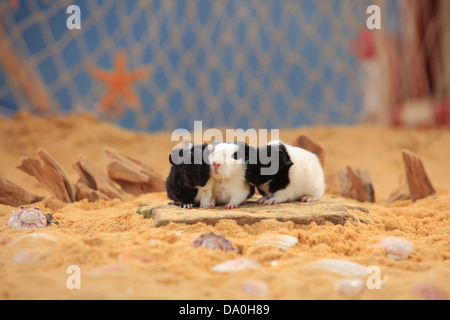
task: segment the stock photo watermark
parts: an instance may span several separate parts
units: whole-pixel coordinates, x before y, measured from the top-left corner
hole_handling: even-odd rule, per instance
[[[381,290],[383,283],[387,282],[388,278],[386,275],[382,280],[381,275],[382,275],[380,267],[376,265],[371,265],[366,268],[367,277],[366,282],[366,288],[369,290]],[[69,290],[81,290],[81,268],[77,265],[69,265],[66,270],[66,273],[71,275],[66,279],[66,285]]]
[[[81,28],[81,10],[79,6],[75,5],[71,5],[67,7],[66,12],[69,16],[66,21],[66,25],[69,30],[75,30],[73,29],[80,30]],[[368,29],[372,30],[377,29],[381,29],[381,8],[377,5],[371,5],[366,9],[366,14],[370,14],[366,21],[366,25]]]
[[[79,6],[75,5],[71,5],[67,7],[66,12],[69,16],[66,21],[66,25],[69,30],[73,30],[75,29],[80,30],[81,28],[81,10]]]
[[[81,270],[79,266],[75,265],[71,265],[67,267],[66,272],[67,274],[71,274],[67,279],[66,284],[68,289],[71,290],[77,289],[81,289]]]

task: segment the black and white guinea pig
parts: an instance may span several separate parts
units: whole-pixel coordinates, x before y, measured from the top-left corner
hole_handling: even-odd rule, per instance
[[[233,209],[246,202],[247,199],[253,196],[255,190],[253,186],[246,182],[245,178],[246,164],[248,152],[248,145],[244,142],[214,142],[209,147],[211,152],[209,161],[211,170],[211,177],[214,181],[213,185],[212,198],[217,205],[225,205],[225,209]]]
[[[317,201],[323,196],[325,189],[324,174],[323,169],[318,158],[315,154],[301,148],[291,146],[280,141],[272,141],[268,144],[257,148],[249,147],[256,155],[256,161],[250,158],[246,172],[246,181],[257,188],[263,197],[257,200],[257,202],[269,205],[290,201],[294,201],[299,200],[303,202]]]
[[[167,196],[173,201],[168,204],[178,205],[183,208],[192,208],[193,205],[199,205],[203,208],[211,208],[211,198],[212,188],[211,183],[208,183],[210,179],[209,153],[208,144],[196,145],[190,144],[182,148],[174,149],[170,155],[169,160],[172,165],[170,173],[166,181],[166,186]]]

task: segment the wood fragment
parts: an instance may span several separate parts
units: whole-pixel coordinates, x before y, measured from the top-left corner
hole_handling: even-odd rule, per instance
[[[81,200],[86,198],[90,201],[96,201],[100,199],[108,199],[106,200],[117,198],[123,201],[125,193],[113,184],[111,180],[96,167],[84,156],[80,156],[78,160],[73,167],[79,173],[80,177],[77,183],[77,200]]]
[[[29,204],[40,201],[44,198],[30,193],[8,180],[0,177],[0,203],[11,206],[19,206]]]
[[[105,148],[104,151],[106,159],[108,176],[114,181],[120,185],[123,190],[136,196],[147,193],[165,191],[165,180],[156,170],[130,157],[109,148]]]
[[[59,165],[44,149],[40,148],[37,152],[40,159],[34,159],[30,157],[22,157],[17,168],[36,178],[41,183],[58,199],[67,203],[75,202],[75,190],[65,173]]]
[[[375,196],[373,186],[368,171],[365,169],[354,169],[348,166],[348,167],[339,171],[338,176],[339,189],[342,196],[349,198],[354,199],[361,202],[375,202]]]
[[[406,176],[405,175],[401,175],[399,181],[399,187],[391,194],[386,202],[389,204],[398,201],[411,199],[411,196],[409,190],[408,184],[406,180]]]
[[[430,181],[423,165],[422,161],[419,156],[415,154],[408,150],[404,150],[402,154],[405,167],[406,173],[407,182],[412,201],[414,202],[420,199],[430,196],[436,192]]]
[[[293,144],[295,146],[302,148],[311,152],[317,155],[319,159],[322,166],[323,168],[324,166],[324,160],[325,154],[324,150],[320,145],[313,141],[311,139],[304,135],[300,135]]]

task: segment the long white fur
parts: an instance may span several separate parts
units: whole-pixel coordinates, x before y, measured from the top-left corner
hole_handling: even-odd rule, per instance
[[[245,180],[245,175],[246,165],[242,159],[235,160],[232,156],[238,150],[238,146],[236,144],[228,143],[221,143],[214,146],[210,155],[210,167],[211,177],[214,181],[212,189],[212,196],[211,198],[214,203],[220,205],[226,205],[225,208],[236,208],[242,203],[246,201],[250,188],[249,184]],[[221,164],[216,173],[214,169],[213,163]]]
[[[313,153],[301,148],[291,146],[278,140],[269,142],[269,144],[277,144],[281,143],[285,146],[290,159],[294,164],[290,167],[289,174],[290,182],[285,189],[279,190],[272,194],[268,194],[263,201],[266,204],[272,204],[298,200],[311,201],[318,201],[323,195],[325,190],[324,173],[319,158]],[[268,187],[263,185],[261,189],[268,192]]]

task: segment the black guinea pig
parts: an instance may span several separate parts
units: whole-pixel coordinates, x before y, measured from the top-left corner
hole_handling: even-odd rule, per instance
[[[201,145],[196,145],[190,144],[180,149],[178,148],[173,150],[168,159],[172,165],[170,173],[166,181],[166,189],[168,198],[172,200],[169,204],[177,205],[183,208],[192,208],[193,205],[199,205],[202,201],[202,197],[205,192],[198,192],[206,187],[207,183],[210,178],[209,157],[208,143]]]

